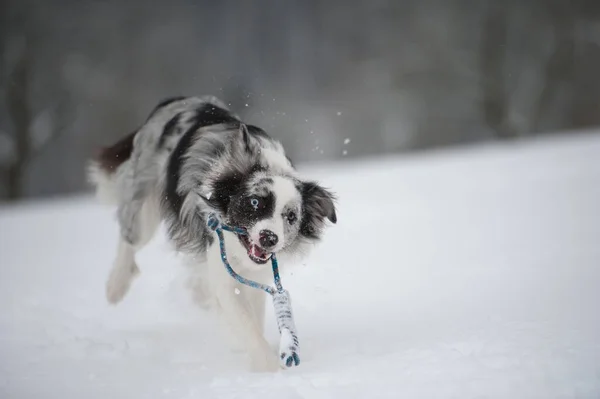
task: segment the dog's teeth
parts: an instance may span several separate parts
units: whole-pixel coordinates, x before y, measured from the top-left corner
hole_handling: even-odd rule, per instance
[[[261,248],[256,245],[252,244],[250,248],[249,249],[249,255],[257,261],[261,262],[269,258],[268,257],[267,255]]]
[[[254,256],[261,257],[261,252],[259,248],[255,245],[253,245],[252,248],[252,253]]]

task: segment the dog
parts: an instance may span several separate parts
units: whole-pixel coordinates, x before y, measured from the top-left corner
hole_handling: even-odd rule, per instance
[[[217,310],[225,319],[249,356],[252,370],[273,371],[285,366],[275,352],[271,350],[263,335],[266,293],[240,284],[227,273],[220,255],[219,242],[215,234],[207,225],[207,215],[216,213],[223,223],[245,229],[246,235],[224,232],[228,259],[236,272],[248,278],[268,284],[272,279],[269,257],[276,252],[283,268],[291,260],[297,260],[308,255],[311,248],[321,240],[327,223],[337,223],[335,194],[314,181],[301,179],[281,143],[259,127],[245,123],[219,99],[213,96],[189,97],[168,98],[158,104],[139,128],[112,145],[100,149],[88,164],[88,176],[102,202],[114,205],[120,230],[115,260],[106,283],[106,296],[109,304],[117,304],[124,298],[135,278],[140,273],[134,255],[151,240],[161,223],[165,224],[168,238],[176,252],[185,254],[199,280],[194,286],[194,296]]]

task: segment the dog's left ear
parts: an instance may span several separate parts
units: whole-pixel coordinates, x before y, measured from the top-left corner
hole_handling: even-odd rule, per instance
[[[335,224],[337,221],[336,211],[334,202],[335,198],[334,194],[314,182],[303,182],[301,192],[304,205],[306,212],[321,219],[325,218],[325,217]]]
[[[239,135],[239,142],[242,143],[243,149],[246,153],[252,153],[256,150],[257,146],[253,140],[248,129],[247,125],[243,123],[240,123],[238,135]]]

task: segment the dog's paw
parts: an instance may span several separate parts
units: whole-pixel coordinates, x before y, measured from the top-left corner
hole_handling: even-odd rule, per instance
[[[279,351],[279,359],[281,367],[289,368],[300,364],[300,359],[298,353],[298,340],[288,329],[284,328],[281,332]]]
[[[140,272],[135,262],[132,262],[128,265],[115,265],[110,274],[106,286],[106,295],[107,301],[111,304],[117,304],[122,300],[127,293],[133,280]]]

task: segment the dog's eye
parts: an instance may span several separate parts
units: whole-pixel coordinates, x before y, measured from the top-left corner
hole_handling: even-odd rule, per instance
[[[292,225],[297,221],[297,216],[295,212],[293,211],[289,211],[286,216],[287,219],[289,224]]]
[[[260,202],[258,198],[251,198],[250,201],[250,205],[256,210],[257,210],[260,204]]]

